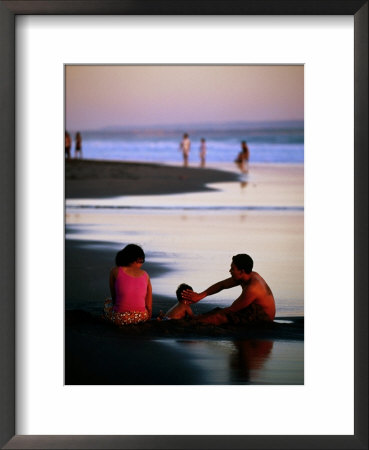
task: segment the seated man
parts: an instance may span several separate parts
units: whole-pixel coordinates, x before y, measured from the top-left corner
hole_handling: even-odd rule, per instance
[[[217,283],[211,286],[204,291],[199,293],[187,290],[182,293],[182,298],[189,303],[194,303],[199,301],[209,295],[215,294],[223,290],[238,286],[242,288],[241,295],[227,308],[216,308],[208,313],[197,316],[194,320],[201,323],[219,325],[227,323],[245,323],[273,321],[275,316],[275,301],[271,290],[263,278],[257,273],[252,271],[253,265],[253,260],[249,255],[244,254],[233,255],[230,271],[231,277]]]
[[[182,283],[177,287],[176,294],[178,302],[164,314],[161,310],[158,317],[158,320],[167,319],[182,319],[187,317],[193,317],[194,314],[189,304],[184,302],[182,295],[183,291],[187,290],[188,291],[192,291],[192,287],[186,284]]]

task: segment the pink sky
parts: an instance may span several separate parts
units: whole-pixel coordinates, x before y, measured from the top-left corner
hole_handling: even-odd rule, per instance
[[[231,66],[158,66],[66,66],[66,129],[97,129],[109,126],[134,126],[211,122],[292,120],[301,120],[304,116],[304,66],[247,66],[243,65]]]

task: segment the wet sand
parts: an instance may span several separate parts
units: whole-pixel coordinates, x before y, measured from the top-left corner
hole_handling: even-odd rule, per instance
[[[204,186],[209,183],[232,181],[237,180],[237,175],[215,169],[187,168],[148,163],[116,162],[89,160],[72,160],[66,160],[65,167],[65,198],[102,198],[126,195],[152,195],[176,193],[206,191],[212,189]]]

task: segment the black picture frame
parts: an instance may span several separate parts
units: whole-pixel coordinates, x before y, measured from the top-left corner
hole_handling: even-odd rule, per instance
[[[368,192],[368,0],[202,0],[134,0],[44,0],[40,1],[0,0],[0,275],[0,445],[7,449],[95,449],[242,449],[368,449]],[[107,14],[136,15],[290,15],[354,15],[355,102],[354,187],[355,192],[354,205],[354,284],[354,331],[355,337],[354,362],[354,435],[294,436],[251,436],[247,435],[231,436],[76,436],[15,436],[15,373],[15,285],[15,227],[16,223],[15,202],[15,16],[22,14],[70,14],[103,15]]]

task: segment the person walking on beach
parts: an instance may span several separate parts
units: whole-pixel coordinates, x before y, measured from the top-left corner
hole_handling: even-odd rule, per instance
[[[152,289],[149,275],[141,268],[145,260],[145,254],[143,250],[140,246],[133,244],[129,244],[116,254],[115,262],[116,266],[110,270],[109,282],[111,298],[106,300],[104,306],[104,317],[109,320],[118,325],[135,324],[147,321],[152,316]]]
[[[82,137],[80,132],[77,132],[75,138],[75,158],[82,158]]]
[[[238,323],[245,324],[255,322],[270,322],[274,320],[276,307],[274,297],[272,292],[265,280],[257,273],[253,271],[253,260],[249,255],[244,254],[233,255],[230,271],[231,277],[221,281],[211,286],[204,291],[199,293],[187,290],[182,293],[182,298],[189,303],[195,303],[210,295],[214,295],[222,290],[240,286],[242,290],[241,295],[227,308],[216,308],[208,313],[197,316],[193,319],[200,323],[218,325],[229,323]]]
[[[191,143],[189,136],[186,132],[183,136],[183,138],[180,144],[180,148],[182,151],[184,164],[184,168],[188,166],[188,160],[190,151]]]
[[[241,144],[241,151],[238,155],[235,161],[242,173],[248,173],[249,167],[249,160],[250,154],[248,146],[246,142],[247,141],[242,141]]]
[[[71,157],[71,147],[72,143],[70,135],[66,130],[65,133],[65,155],[67,159],[70,159]]]
[[[200,166],[204,168],[205,167],[206,159],[206,142],[204,138],[202,138],[200,142],[200,162],[201,160]]]

